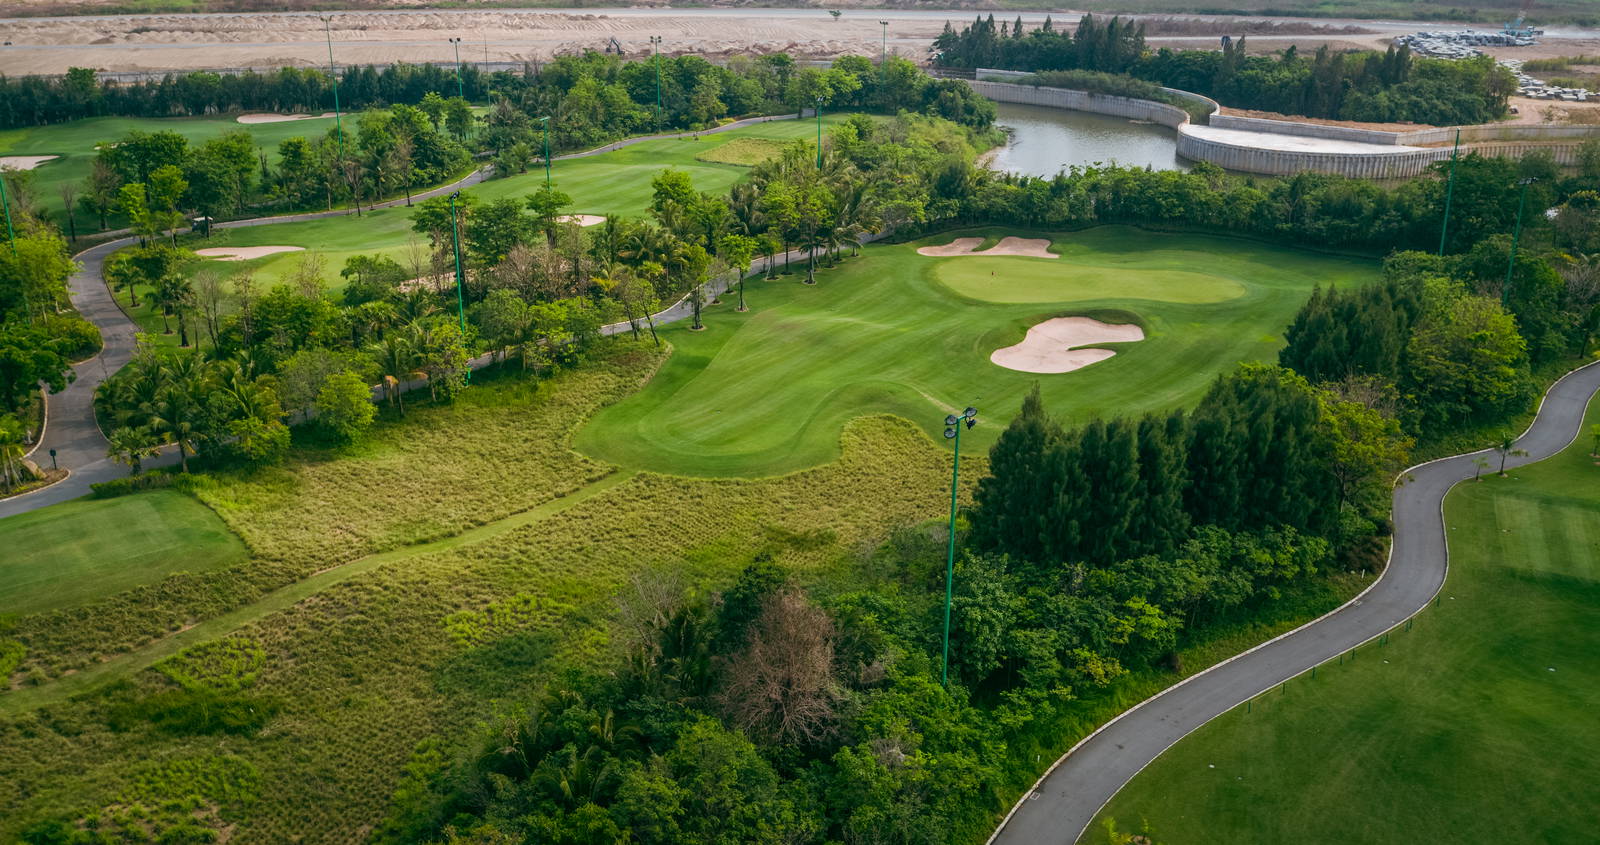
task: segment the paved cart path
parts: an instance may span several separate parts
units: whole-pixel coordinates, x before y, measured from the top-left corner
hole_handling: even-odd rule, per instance
[[[93,399],[96,388],[132,358],[137,327],[115,302],[102,276],[103,263],[112,253],[135,243],[135,238],[124,237],[91,247],[75,256],[83,268],[69,279],[69,293],[76,310],[101,330],[103,347],[99,355],[75,365],[76,378],[64,391],[47,397],[47,422],[45,432],[29,456],[42,466],[49,466],[49,450],[56,449],[55,465],[70,471],[68,478],[28,494],[0,500],[0,519],[90,494],[92,484],[126,476],[130,469],[107,458],[108,444],[93,415]],[[561,160],[591,157],[649,141],[720,133],[775,120],[796,119],[793,114],[747,118],[708,130],[633,137],[587,151],[552,157]],[[315,220],[353,214],[349,208],[248,219],[215,224],[219,230]],[[452,183],[413,195],[413,203],[477,185],[488,177],[489,168],[481,168]],[[684,319],[692,313],[685,299],[653,316],[658,325]],[[176,454],[169,448],[159,457],[145,462],[146,468],[177,462]],[[366,206],[371,209],[396,207],[407,203],[403,197]],[[727,289],[727,283],[707,283],[707,299]],[[626,323],[604,328],[604,334],[614,334],[631,329]],[[474,368],[489,364],[488,356],[473,360]],[[803,254],[796,250],[789,257],[801,261]]]
[[[989,842],[1010,845],[1076,842],[1096,815],[1124,784],[1173,744],[1212,719],[1260,693],[1383,634],[1424,608],[1444,584],[1448,560],[1442,509],[1444,497],[1455,484],[1474,477],[1473,458],[1497,454],[1487,449],[1421,464],[1410,469],[1394,493],[1394,536],[1388,565],[1378,581],[1341,608],[1177,684],[1119,716],[1067,752],[1016,805]],[[1559,453],[1580,434],[1587,404],[1600,387],[1600,361],[1570,372],[1547,391],[1533,424],[1515,443],[1527,456],[1509,458],[1507,467],[1529,464]]]

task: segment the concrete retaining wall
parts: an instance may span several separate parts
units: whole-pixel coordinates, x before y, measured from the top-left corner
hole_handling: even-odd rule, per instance
[[[1178,107],[1156,102],[1073,90],[983,81],[979,80],[969,83],[976,92],[995,101],[1053,107],[1148,121],[1174,128],[1189,122],[1188,112]]]
[[[1224,142],[1192,135],[1180,129],[1177,144],[1177,154],[1192,160],[1209,162],[1230,170],[1270,175],[1293,175],[1307,171],[1374,179],[1408,178],[1420,175],[1432,161],[1449,157],[1450,151],[1430,149],[1376,154],[1322,153],[1265,149],[1258,147]]]
[[[1418,146],[1454,144],[1456,130],[1460,128],[1462,144],[1489,141],[1518,141],[1552,143],[1568,142],[1579,143],[1590,138],[1600,138],[1600,126],[1567,126],[1488,124],[1458,127],[1435,127],[1404,131],[1388,131],[1214,114],[1209,125],[1220,128],[1306,137],[1313,137],[1373,144]]]
[[[1307,137],[1322,138],[1372,144],[1393,145],[1408,143],[1399,140],[1403,133],[1316,124],[1243,117],[1223,114],[1213,114],[1209,125],[1219,128]]]

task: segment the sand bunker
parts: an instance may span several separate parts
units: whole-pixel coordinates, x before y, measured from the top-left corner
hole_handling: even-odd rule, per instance
[[[919,254],[932,257],[970,256],[1011,256],[1045,258],[1054,259],[1057,255],[1048,251],[1050,243],[1049,239],[1031,239],[1008,236],[1004,238],[996,245],[982,251],[973,251],[984,239],[975,237],[959,238],[946,245],[923,247],[917,250]]]
[[[0,170],[7,169],[21,171],[31,170],[43,163],[59,158],[55,155],[45,155],[43,156],[0,156]]]
[[[592,215],[586,214],[563,215],[558,221],[564,223],[575,222],[581,227],[588,227],[602,223],[607,219],[603,216]]]
[[[1055,259],[1057,255],[1048,251],[1050,243],[1049,239],[1031,239],[1007,236],[996,245],[986,250],[967,254],[978,256],[1016,256]]]
[[[333,112],[327,112],[320,115],[297,114],[257,113],[243,114],[237,117],[237,122],[245,125],[276,123],[319,118],[327,118],[336,116]]]
[[[1032,373],[1053,374],[1069,372],[1109,358],[1116,354],[1113,350],[1094,348],[1078,348],[1091,344],[1139,341],[1144,339],[1143,329],[1133,324],[1110,324],[1085,317],[1060,317],[1045,321],[1030,328],[1021,343],[995,350],[990,356],[993,363],[1009,369]]]
[[[970,254],[973,249],[983,242],[983,238],[970,237],[966,238],[959,238],[946,245],[922,247],[916,251],[921,255],[935,257],[941,257]]]
[[[255,247],[229,247],[207,248],[196,250],[196,254],[203,257],[226,261],[240,261],[258,258],[280,253],[304,251],[304,247],[294,246],[257,246]]]

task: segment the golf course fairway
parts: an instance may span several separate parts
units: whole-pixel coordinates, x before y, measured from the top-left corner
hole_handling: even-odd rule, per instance
[[[1036,381],[1050,410],[1069,422],[1185,405],[1198,400],[1214,377],[1241,361],[1274,360],[1286,326],[1317,284],[1352,288],[1379,278],[1377,261],[1317,254],[1233,239],[1154,233],[1130,227],[1104,226],[1077,233],[1048,235],[1058,259],[1006,256],[926,258],[915,250],[963,236],[992,240],[1019,232],[997,229],[945,233],[911,244],[871,246],[836,269],[818,273],[816,286],[802,284],[803,274],[747,282],[748,313],[735,312],[736,292],[705,310],[706,331],[693,332],[685,321],[660,330],[675,351],[651,382],[637,394],[600,412],[578,435],[574,445],[586,454],[630,468],[691,476],[764,476],[827,463],[837,456],[840,432],[850,418],[887,412],[912,420],[937,438],[945,414],[972,404],[981,410],[980,423],[964,437],[969,448],[987,450]],[[1116,356],[1075,372],[1043,375],[1007,370],[990,362],[993,350],[1020,342],[1030,325],[1071,314],[1142,326],[1147,340],[1116,345]]]

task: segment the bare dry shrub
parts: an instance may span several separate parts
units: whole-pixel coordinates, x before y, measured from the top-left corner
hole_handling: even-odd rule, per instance
[[[729,659],[724,674],[724,685],[719,700],[727,719],[752,734],[780,741],[817,741],[832,732],[841,693],[834,666],[834,626],[827,613],[810,602],[802,590],[790,588],[775,592],[767,598],[751,630],[747,646]]]

